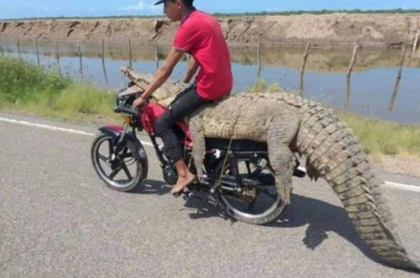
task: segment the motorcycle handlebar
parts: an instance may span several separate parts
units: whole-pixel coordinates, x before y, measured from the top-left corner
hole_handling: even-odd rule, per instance
[[[128,114],[134,116],[138,116],[142,109],[141,107],[139,108],[134,109],[130,107],[125,106],[120,104],[115,110],[116,112],[120,112]]]

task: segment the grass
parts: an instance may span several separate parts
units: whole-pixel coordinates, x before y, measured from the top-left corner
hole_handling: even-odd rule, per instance
[[[277,92],[282,91],[282,86],[278,83],[274,83],[269,86],[267,86],[267,81],[266,79],[262,79],[260,78],[249,88],[248,92],[252,93],[265,92]]]
[[[110,119],[117,118],[112,109],[115,103],[115,95],[105,90],[99,89],[89,85],[76,83],[67,77],[62,77],[56,72],[51,72],[23,60],[15,58],[5,57],[0,57],[0,108],[12,109],[28,113],[32,113],[44,116],[56,117],[73,120],[94,120],[98,116]]]
[[[361,116],[342,112],[337,112],[337,114],[343,122],[344,122],[352,129],[359,140],[365,147],[370,154],[375,155],[387,155],[412,156],[420,158],[420,125],[406,125],[385,121],[378,119],[368,119]]]
[[[0,108],[16,110],[39,115],[77,121],[100,122],[114,121],[122,117],[113,112],[115,94],[89,85],[76,83],[67,77],[61,77],[57,72],[51,72],[20,59],[7,57],[0,57]],[[420,125],[405,125],[374,119],[369,119],[356,115],[337,111],[338,116],[351,128],[369,154],[374,155],[390,155],[420,157]],[[281,90],[281,85],[276,83],[268,86],[266,80],[259,79],[248,91],[255,93],[265,91],[275,92]]]

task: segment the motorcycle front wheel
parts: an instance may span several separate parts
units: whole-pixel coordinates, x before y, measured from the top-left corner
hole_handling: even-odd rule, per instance
[[[143,169],[143,165],[136,160],[133,154],[137,151],[134,146],[134,144],[128,144],[121,149],[121,151],[113,156],[115,146],[113,137],[105,133],[101,133],[96,136],[91,148],[91,159],[95,170],[99,176],[105,183],[108,188],[122,192],[128,192],[133,190],[141,184],[144,176],[145,169]]]
[[[245,160],[238,163],[237,169],[240,179],[245,180],[255,180],[259,182],[260,186],[253,186],[243,187],[241,192],[234,193],[224,190],[219,191],[219,199],[221,203],[226,209],[229,215],[235,219],[242,222],[255,225],[263,225],[275,221],[284,212],[286,205],[282,202],[275,183],[275,177],[273,172],[268,165],[256,164]],[[222,171],[222,164],[218,168],[218,173],[224,175],[232,175],[233,170],[229,162],[227,163]]]

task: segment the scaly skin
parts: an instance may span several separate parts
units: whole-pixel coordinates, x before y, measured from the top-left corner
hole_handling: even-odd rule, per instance
[[[188,119],[194,141],[194,160],[199,166],[203,158],[205,137],[244,139],[267,142],[270,162],[275,170],[276,182],[282,190],[280,193],[287,202],[291,182],[293,167],[293,153],[296,152],[306,157],[306,166],[309,177],[316,180],[320,177],[324,178],[337,194],[344,206],[358,234],[387,264],[399,268],[420,271],[420,263],[411,260],[401,243],[386,200],[382,192],[383,181],[374,176],[366,154],[350,129],[337,118],[332,111],[315,102],[282,92],[278,93],[242,94],[230,97],[214,105],[202,108]],[[165,84],[156,95],[156,101],[166,106],[173,97],[186,85],[171,81],[169,85]],[[146,86],[150,80],[150,76],[136,75],[138,84]]]
[[[296,137],[299,126],[299,118],[297,109],[289,107],[279,107],[275,101],[266,101],[271,96],[265,96],[262,94],[256,94],[250,99],[247,95],[244,94],[226,98],[219,102],[202,108],[191,116],[188,120],[194,144],[193,156],[197,171],[200,177],[205,150],[205,138],[246,139],[261,142],[267,142],[270,164],[275,175],[277,188],[283,203],[289,204],[292,181],[293,171],[295,164],[294,156],[289,147]],[[248,105],[252,102],[252,106]]]

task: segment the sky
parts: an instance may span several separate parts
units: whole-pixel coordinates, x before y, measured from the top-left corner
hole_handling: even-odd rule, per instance
[[[46,0],[0,0],[0,19],[36,17],[104,16],[143,15],[163,15],[162,5],[153,7],[153,3],[157,0]],[[196,7],[210,13],[219,12],[224,13],[276,11],[311,10],[334,9],[389,9],[398,8],[409,9],[411,8],[420,9],[420,0],[318,0],[219,0],[195,0]]]

